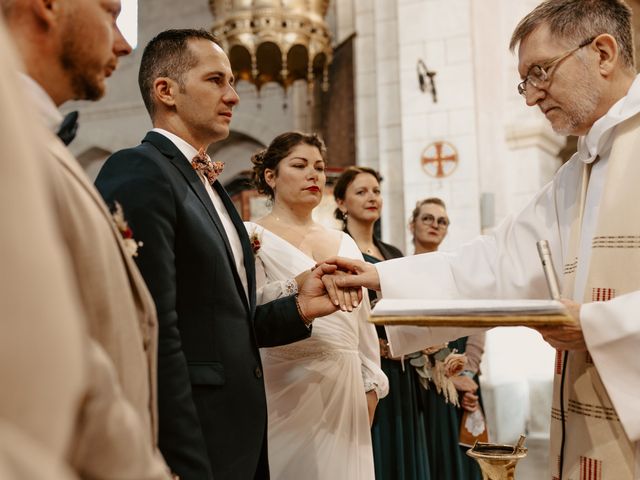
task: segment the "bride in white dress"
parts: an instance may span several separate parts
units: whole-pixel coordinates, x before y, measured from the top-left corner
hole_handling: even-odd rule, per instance
[[[261,350],[267,396],[269,461],[272,478],[280,480],[371,480],[375,478],[370,431],[370,424],[378,400],[387,394],[389,382],[380,368],[379,347],[375,327],[367,322],[370,307],[367,295],[357,308],[345,305],[346,309],[314,320],[310,338],[293,344]],[[362,259],[361,253],[351,237],[339,231],[328,229],[313,221],[312,210],[320,203],[325,185],[325,146],[317,136],[291,132],[276,137],[269,147],[252,158],[254,165],[254,178],[259,190],[274,199],[272,212],[256,222],[246,224],[255,252],[259,303],[295,293],[298,284],[316,263],[334,255]]]

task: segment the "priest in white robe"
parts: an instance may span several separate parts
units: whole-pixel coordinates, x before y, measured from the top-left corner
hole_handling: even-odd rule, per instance
[[[537,240],[548,239],[562,288],[563,300],[577,321],[576,326],[540,329],[543,336],[557,350],[552,415],[550,468],[552,479],[579,480],[640,480],[640,363],[637,359],[640,344],[640,188],[636,185],[640,180],[640,80],[635,73],[630,8],[621,0],[550,0],[540,4],[516,26],[510,48],[518,47],[519,70],[522,81],[517,87],[529,106],[539,107],[558,134],[579,135],[578,151],[519,214],[505,220],[492,236],[482,236],[451,253],[434,253],[388,261],[373,265],[337,260],[338,264],[357,273],[335,281],[342,287],[361,285],[381,291],[383,298],[548,298],[548,290],[536,248]],[[395,354],[411,351],[451,338],[468,334],[468,330],[394,327],[388,337]]]

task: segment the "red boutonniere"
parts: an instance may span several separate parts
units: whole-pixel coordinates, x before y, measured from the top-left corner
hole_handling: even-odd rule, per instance
[[[250,238],[250,243],[254,256],[257,255],[258,252],[261,247],[261,237],[256,229],[251,233]]]
[[[112,214],[114,223],[118,229],[123,239],[123,243],[126,251],[133,257],[137,257],[138,248],[143,246],[143,242],[137,242],[133,237],[133,233],[125,219],[122,207],[118,202],[115,202],[115,208]]]

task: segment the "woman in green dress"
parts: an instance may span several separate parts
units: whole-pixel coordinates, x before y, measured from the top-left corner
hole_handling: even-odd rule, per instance
[[[372,428],[372,438],[376,480],[438,480],[442,477],[429,476],[429,470],[425,431],[425,419],[418,403],[420,392],[415,369],[397,359],[390,358],[384,327],[377,327],[381,351],[381,363],[382,369],[389,379],[389,395],[381,400],[377,408]],[[375,170],[364,167],[350,167],[341,174],[334,187],[334,195],[337,204],[336,217],[344,222],[344,231],[354,239],[366,261],[373,263],[403,256],[402,252],[394,246],[382,242],[374,233],[374,228],[381,215],[382,199],[380,192],[380,176]],[[375,292],[369,291],[369,297],[373,304],[376,298]]]
[[[410,361],[422,372],[419,395],[424,413],[431,478],[447,480],[481,480],[482,476],[476,461],[465,454],[469,447],[460,445],[461,436],[460,429],[463,416],[467,411],[467,417],[473,415],[472,420],[484,422],[478,380],[479,366],[484,348],[484,332],[473,336],[461,338],[442,347],[430,349]],[[449,220],[444,202],[438,198],[428,198],[417,203],[409,223],[409,228],[414,238],[414,255],[436,251],[448,232]],[[450,371],[450,365],[453,361],[460,367],[455,371]]]

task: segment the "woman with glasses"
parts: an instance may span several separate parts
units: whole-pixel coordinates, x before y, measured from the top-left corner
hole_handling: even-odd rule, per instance
[[[409,229],[414,237],[414,254],[426,253],[436,251],[446,235],[448,230],[449,220],[444,202],[440,199],[435,197],[419,201],[414,210],[409,225]]]
[[[401,361],[390,357],[386,334],[383,327],[376,327],[379,339],[382,369],[389,379],[389,395],[378,403],[372,429],[372,437],[376,480],[427,480],[436,478],[429,476],[428,459],[426,448],[425,426],[423,414],[418,405],[419,394],[416,371],[411,368],[403,368]],[[374,233],[374,226],[381,216],[382,202],[380,186],[380,177],[377,171],[364,167],[348,167],[339,178],[334,187],[334,196],[338,207],[335,211],[335,217],[344,223],[343,230],[353,238],[361,251],[366,262],[373,263],[403,256],[402,252],[394,246],[382,242]],[[369,294],[372,304],[376,299],[376,293],[370,290]]]
[[[480,400],[478,378],[479,366],[484,349],[485,334],[481,333],[450,342],[440,348],[433,348],[423,351],[420,356],[411,355],[410,362],[422,373],[421,383],[424,387],[420,394],[426,423],[427,445],[431,478],[438,479],[480,480],[482,476],[476,462],[465,454],[468,447],[461,447],[461,421],[470,417],[470,422],[484,422]],[[447,234],[450,222],[446,210],[446,204],[439,198],[434,197],[418,201],[409,222],[409,229],[414,237],[414,254],[436,252]],[[473,438],[465,438],[466,442],[473,444]],[[451,368],[456,363],[459,368]]]

